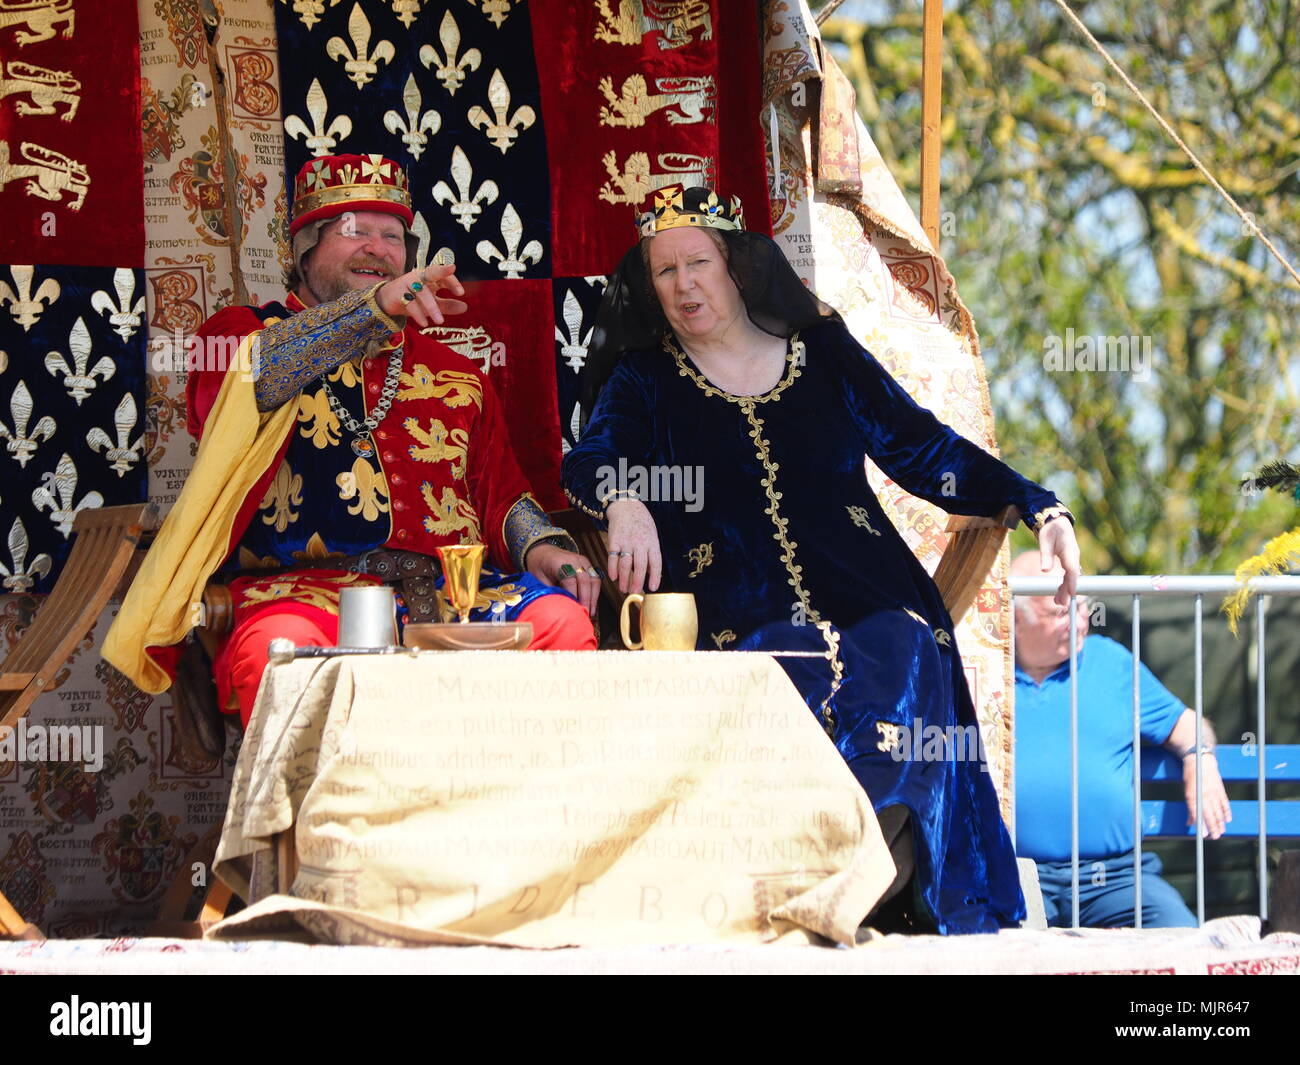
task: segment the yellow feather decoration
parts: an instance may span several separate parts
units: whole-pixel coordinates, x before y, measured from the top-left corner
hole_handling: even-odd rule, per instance
[[[1253,577],[1277,575],[1284,573],[1294,565],[1300,565],[1300,527],[1267,541],[1260,553],[1246,560],[1235,570],[1235,579],[1244,586],[1225,599],[1221,609],[1225,612],[1233,635],[1237,635],[1237,626],[1252,593],[1246,583]]]

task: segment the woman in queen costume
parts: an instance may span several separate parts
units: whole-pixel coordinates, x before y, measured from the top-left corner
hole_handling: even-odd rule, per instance
[[[608,283],[582,380],[586,429],[562,466],[565,488],[574,504],[609,526],[609,571],[625,590],[693,592],[699,611],[701,649],[816,651],[820,656],[779,659],[871,799],[900,871],[873,923],[954,933],[989,932],[1018,923],[1025,913],[1014,856],[986,767],[977,761],[927,760],[890,742],[897,727],[974,725],[975,716],[947,610],[936,587],[887,518],[865,477],[864,454],[906,490],[956,514],[991,515],[1013,503],[1038,535],[1045,562],[1058,557],[1067,573],[1056,598],[1064,604],[1078,577],[1078,550],[1069,513],[1052,493],[1016,473],[919,407],[847,330],[841,318],[803,285],[773,240],[744,230],[740,204],[707,189],[672,186],[658,191],[638,222],[641,237]],[[617,471],[702,471],[688,500],[641,499]]]

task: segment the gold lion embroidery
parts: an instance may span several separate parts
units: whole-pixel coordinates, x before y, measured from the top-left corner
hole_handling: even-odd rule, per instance
[[[644,34],[657,32],[661,35],[658,47],[665,50],[679,48],[696,40],[693,30],[702,29],[701,39],[710,40],[713,34],[710,3],[705,0],[619,0],[617,15],[611,8],[609,0],[595,0],[596,12],[600,19],[594,30],[595,40],[620,45],[640,45]]]
[[[303,437],[311,440],[319,450],[340,443],[340,424],[337,417],[331,409],[324,391],[319,390],[312,394],[302,393],[299,397],[297,420],[301,423],[300,432]]]
[[[465,406],[472,402],[482,409],[482,388],[480,382],[472,373],[450,370],[440,370],[435,374],[425,365],[418,363],[410,374],[402,374],[399,381],[403,387],[397,392],[397,399],[402,401],[434,398],[441,399],[448,407],[455,408]]]
[[[694,564],[694,569],[688,574],[689,578],[694,578],[714,561],[713,554],[713,543],[702,543],[689,550],[687,554],[688,561]]]
[[[855,525],[865,528],[872,534],[878,536],[883,535],[870,523],[869,513],[864,507],[849,505],[846,509]]]
[[[468,537],[462,537],[462,542],[473,543],[481,542],[478,516],[469,502],[458,497],[454,489],[449,486],[443,488],[441,498],[435,498],[431,482],[425,482],[420,487],[421,495],[432,513],[423,519],[423,527],[432,534],[443,535],[461,532],[468,533]]]
[[[697,180],[713,172],[714,162],[712,157],[678,152],[658,153],[655,157],[655,165],[660,169],[653,172],[648,152],[640,151],[629,154],[620,173],[616,152],[612,150],[603,155],[601,161],[609,178],[599,190],[599,198],[609,203],[636,205],[642,203],[652,190],[679,181]]]
[[[736,641],[737,637],[736,633],[730,629],[726,629],[718,633],[716,633],[710,635],[718,650],[724,650],[725,646]]]
[[[263,523],[274,527],[277,532],[283,533],[291,523],[295,523],[299,517],[299,513],[291,508],[301,506],[303,502],[302,491],[302,476],[293,473],[287,460],[282,462],[259,505],[259,509],[270,512],[262,517]]]
[[[252,587],[245,590],[242,596],[246,602],[258,603],[290,598],[294,601],[316,607],[332,614],[338,614],[338,594],[331,595],[322,589],[312,587],[292,578],[276,581],[263,587]],[[357,574],[344,574],[330,582],[341,586],[356,582]]]
[[[419,461],[433,463],[447,461],[451,463],[453,476],[458,480],[464,480],[465,476],[469,438],[468,430],[461,428],[454,428],[449,431],[441,420],[433,419],[427,431],[421,428],[417,419],[413,417],[403,421],[403,427],[420,445],[410,445],[409,456]]]
[[[0,63],[0,97],[16,94],[28,95],[29,100],[15,100],[15,108],[17,115],[53,115],[57,113],[57,104],[67,107],[61,119],[68,122],[74,120],[80,101],[81,82],[69,72],[55,70],[12,59],[8,65],[7,74]]]
[[[705,112],[712,112],[716,106],[716,86],[712,76],[655,78],[655,94],[650,93],[644,75],[633,73],[622,82],[620,95],[614,94],[612,77],[606,76],[599,81],[598,88],[609,104],[600,108],[600,124],[615,127],[642,127],[652,113],[666,107],[677,108],[666,112],[667,121],[672,125],[698,123],[705,120]]]
[[[85,165],[57,151],[32,142],[20,142],[20,155],[26,164],[12,161],[8,142],[0,139],[0,189],[10,182],[28,179],[23,187],[27,194],[60,204],[73,211],[79,211],[88,193],[92,180]],[[71,193],[71,199],[66,203],[62,202],[63,192]]]
[[[882,737],[877,744],[877,751],[886,752],[899,748],[901,738],[900,727],[889,722],[877,722],[876,726]]]
[[[53,38],[56,32],[55,27],[62,24],[62,37],[67,38],[73,36],[75,21],[74,0],[19,0],[15,3],[7,1],[0,12],[0,27],[19,26],[26,25],[26,29],[17,29],[14,40],[18,45],[24,46]]]
[[[650,190],[650,163],[648,154],[644,152],[634,152],[627,159],[623,171],[619,170],[616,154],[612,149],[602,157],[602,162],[610,179],[602,187],[599,194],[601,199],[611,203],[633,204],[644,201]]]
[[[389,513],[388,490],[384,474],[375,470],[364,458],[358,457],[353,464],[352,469],[338,475],[335,479],[339,489],[339,497],[343,502],[356,498],[356,503],[347,508],[349,514],[362,516],[365,521],[375,521],[381,513]]]

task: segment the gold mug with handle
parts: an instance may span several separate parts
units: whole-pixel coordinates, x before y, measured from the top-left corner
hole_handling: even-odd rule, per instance
[[[623,643],[629,649],[686,651],[695,649],[698,633],[698,621],[694,596],[689,593],[632,593],[623,601],[620,618],[620,626]],[[633,642],[630,635],[631,607],[635,604],[639,607],[642,641]]]

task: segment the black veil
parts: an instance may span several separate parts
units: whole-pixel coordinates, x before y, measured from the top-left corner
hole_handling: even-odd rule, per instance
[[[659,347],[668,327],[647,269],[643,248],[647,236],[632,248],[610,277],[600,305],[579,384],[579,396],[584,427],[606,382],[625,353]],[[742,296],[750,320],[764,332],[784,338],[829,318],[839,319],[838,314],[804,285],[777,244],[771,239],[755,232],[714,229],[726,245],[728,270]]]

